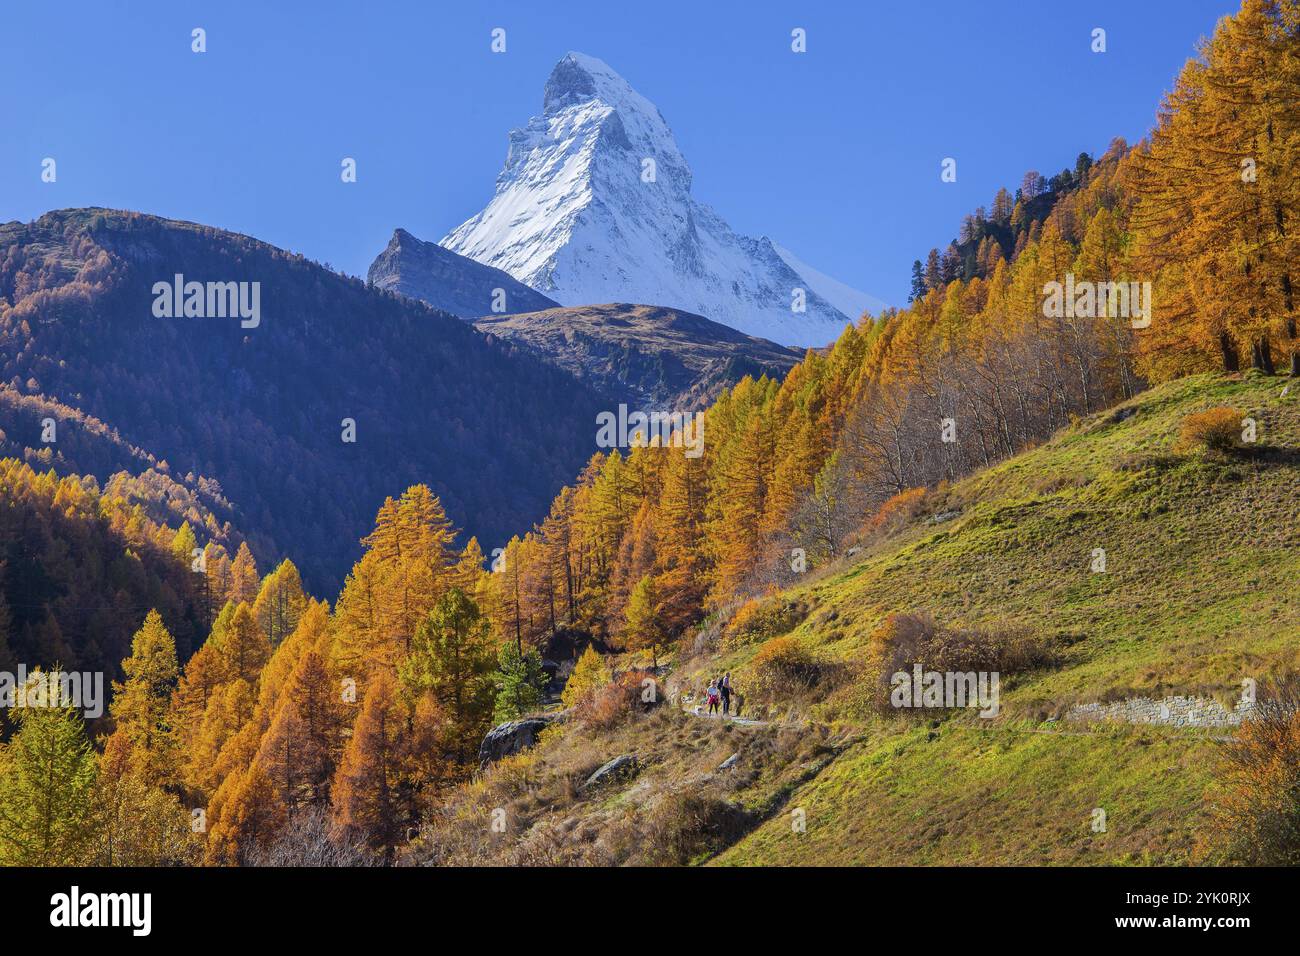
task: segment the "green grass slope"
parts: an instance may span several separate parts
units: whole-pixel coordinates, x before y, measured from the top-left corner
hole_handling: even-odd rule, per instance
[[[1129,418],[1110,411],[1079,422],[1038,448],[931,495],[930,513],[959,510],[961,516],[938,525],[920,520],[892,539],[875,544],[851,567],[809,582],[786,595],[812,610],[790,634],[822,660],[851,662],[863,658],[869,635],[890,612],[928,612],[945,625],[1023,628],[1060,648],[1056,667],[1004,679],[1001,716],[983,721],[966,712],[936,722],[866,716],[850,729],[858,738],[766,820],[713,859],[722,864],[1121,864],[1188,862],[1205,830],[1205,806],[1223,733],[1172,728],[1080,724],[1057,719],[1072,703],[1187,692],[1234,700],[1245,677],[1260,679],[1297,663],[1300,650],[1300,609],[1292,599],[1300,572],[1300,386],[1252,374],[1236,380],[1202,375],[1158,387],[1125,404]],[[1174,452],[1179,426],[1187,414],[1214,406],[1238,406],[1258,422],[1258,441],[1247,454],[1223,457]],[[745,670],[753,645],[708,664]],[[844,729],[854,721],[836,712],[833,699],[811,710]],[[1107,573],[1091,572],[1094,548],[1106,549]],[[1106,811],[1106,832],[1093,832],[1093,812]],[[797,808],[807,821],[801,833],[793,824]]]

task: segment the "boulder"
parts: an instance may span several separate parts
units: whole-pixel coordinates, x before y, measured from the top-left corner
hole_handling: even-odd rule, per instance
[[[638,757],[634,754],[625,754],[614,758],[603,765],[590,775],[583,785],[584,790],[598,786],[615,779],[633,776],[639,769]]]
[[[567,711],[557,713],[532,716],[509,722],[496,726],[486,734],[480,746],[479,755],[479,770],[484,769],[491,764],[503,758],[520,752],[534,746],[542,729],[567,717]]]

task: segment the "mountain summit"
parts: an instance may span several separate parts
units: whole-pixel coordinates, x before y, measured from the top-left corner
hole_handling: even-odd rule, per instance
[[[690,311],[748,333],[788,345],[821,346],[835,339],[846,324],[859,316],[842,310],[875,302],[809,268],[765,238],[754,239],[736,234],[720,216],[691,196],[692,173],[660,111],[603,61],[571,52],[555,66],[545,88],[542,113],[511,133],[506,161],[490,204],[443,239],[442,246],[504,272],[566,306],[615,301],[647,303]],[[800,295],[806,308],[795,310]]]

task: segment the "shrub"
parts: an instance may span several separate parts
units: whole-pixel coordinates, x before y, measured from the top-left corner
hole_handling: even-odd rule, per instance
[[[573,707],[594,690],[607,684],[611,679],[611,674],[602,656],[589,644],[579,659],[566,683],[561,695],[561,700],[565,707]]]
[[[1201,449],[1223,453],[1241,448],[1242,421],[1247,413],[1236,407],[1217,407],[1190,414],[1183,419],[1176,445],[1177,450],[1187,452]]]
[[[791,636],[784,636],[768,640],[759,649],[750,663],[750,690],[756,696],[769,700],[808,690],[817,684],[820,676],[820,667],[807,650]]]
[[[646,824],[647,837],[645,844],[649,851],[649,862],[664,865],[687,865],[702,855],[716,853],[736,841],[750,826],[750,817],[743,807],[712,794],[691,790],[683,790],[663,796],[649,812]]]
[[[645,700],[646,679],[654,679],[653,672],[647,669],[637,669],[621,673],[616,678],[584,695],[576,704],[574,713],[575,719],[587,727],[594,729],[609,729],[619,724],[632,713],[649,709],[658,703],[660,697],[657,686],[652,700]]]
[[[868,531],[887,534],[896,531],[917,517],[921,512],[924,506],[926,490],[923,486],[907,489],[892,496],[883,503],[869,520],[866,527]]]
[[[1240,727],[1233,742],[1223,750],[1219,769],[1220,786],[1215,790],[1207,835],[1198,847],[1198,855],[1208,861],[1263,866],[1292,866],[1300,864],[1300,684],[1295,675],[1285,675],[1261,693],[1254,712]]]
[[[806,604],[773,598],[763,599],[754,598],[745,602],[726,625],[723,633],[724,647],[730,649],[751,644],[787,633],[807,616],[808,609]]]
[[[941,627],[928,612],[913,614],[891,614],[869,635],[867,673],[874,681],[876,706],[884,713],[895,712],[890,703],[891,678],[895,673],[911,671],[917,663],[926,671],[946,673],[985,672],[1003,675],[1023,672],[1050,665],[1056,660],[1052,649],[1023,629],[997,630]]]

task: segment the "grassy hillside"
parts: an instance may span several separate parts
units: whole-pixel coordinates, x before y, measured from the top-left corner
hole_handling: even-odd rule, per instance
[[[890,536],[871,541],[853,559],[770,601],[798,607],[788,634],[832,677],[808,691],[752,693],[747,712],[776,721],[773,726],[728,731],[758,739],[799,738],[741,760],[736,779],[695,767],[692,788],[739,808],[747,822],[738,833],[714,832],[710,851],[695,858],[722,864],[1175,864],[1195,859],[1223,732],[1144,726],[1083,724],[1059,719],[1074,702],[1186,693],[1235,700],[1245,676],[1263,680],[1300,659],[1300,611],[1291,598],[1299,569],[1300,410],[1294,388],[1282,396],[1286,380],[1252,374],[1239,378],[1196,376],[1153,389],[1117,409],[1080,421],[1038,448],[927,496],[921,514]],[[929,613],[943,626],[1017,630],[1052,651],[1052,665],[1003,677],[1001,715],[989,721],[963,710],[938,717],[881,717],[858,705],[871,633],[892,613]],[[1258,442],[1247,451],[1225,455],[1174,450],[1181,423],[1192,412],[1219,406],[1238,407],[1258,422]],[[676,662],[669,689],[698,690],[706,677],[730,668],[742,688],[758,688],[753,660],[762,642],[781,635],[777,625],[750,642],[705,636],[703,653]],[[531,758],[543,766],[561,748],[606,758],[634,743],[572,728]],[[639,780],[642,794],[683,784],[682,771],[665,772],[673,746],[645,741],[652,765]],[[586,804],[579,796],[564,803],[564,815],[581,820]],[[1090,570],[1094,548],[1106,549],[1106,573]],[[1106,811],[1106,832],[1091,829],[1096,808]],[[794,832],[793,809],[806,813],[806,831]],[[684,735],[703,721],[682,715]]]
[[[1173,863],[1189,858],[1218,744],[1202,731],[1047,723],[1073,702],[1183,693],[1236,697],[1243,677],[1262,677],[1297,660],[1300,614],[1290,597],[1300,564],[1296,518],[1300,412],[1282,380],[1248,375],[1243,381],[1199,376],[1156,389],[1121,407],[1135,414],[1122,420],[1114,411],[1082,421],[1043,446],[958,484],[932,502],[935,512],[961,510],[961,517],[937,526],[922,523],[844,572],[808,585],[801,596],[817,608],[794,634],[821,654],[844,659],[862,653],[868,635],[887,612],[927,610],[943,623],[1023,627],[1060,647],[1060,666],[1004,684],[1002,716],[994,722],[956,716],[935,729],[901,725],[853,748],[791,800],[808,811],[807,832],[794,839],[788,821],[774,818],[720,857],[726,863]],[[1181,421],[1193,411],[1220,405],[1242,408],[1260,424],[1255,455],[1228,459],[1172,451]],[[1095,547],[1107,550],[1107,573],[1091,572],[1091,553]],[[1107,809],[1107,833],[1092,833],[1091,812]]]

